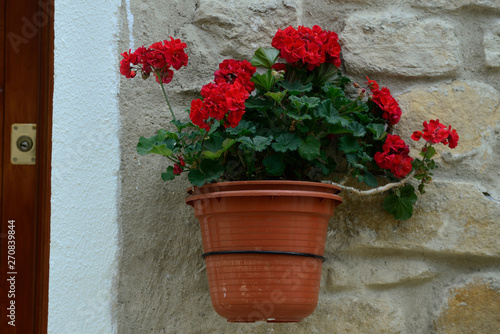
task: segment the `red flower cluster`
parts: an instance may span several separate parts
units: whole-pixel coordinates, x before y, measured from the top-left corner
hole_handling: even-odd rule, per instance
[[[413,159],[409,155],[409,148],[399,136],[388,134],[386,141],[383,146],[384,152],[376,152],[374,158],[378,166],[384,169],[389,169],[396,177],[401,178],[405,177],[412,169],[412,163]]]
[[[293,64],[301,61],[302,64],[307,65],[308,70],[311,70],[323,63],[331,63],[338,67],[341,65],[340,54],[341,49],[338,40],[338,36],[335,32],[327,31],[323,31],[320,26],[315,25],[312,29],[304,26],[299,26],[297,30],[290,26],[284,30],[278,29],[272,41],[272,46],[280,51],[280,57],[284,58],[288,63]]]
[[[201,94],[204,99],[196,99],[191,102],[190,117],[191,121],[196,125],[208,131],[212,123],[209,119],[223,120],[225,128],[229,126],[234,127],[238,125],[245,111],[245,102],[250,93],[254,89],[254,85],[251,79],[256,70],[247,60],[240,61],[231,59],[225,60],[219,65],[219,69],[215,73],[214,82],[208,84],[202,87]]]
[[[430,120],[430,122],[424,121],[423,126],[424,126],[423,133],[420,131],[416,131],[412,134],[411,138],[416,141],[420,140],[420,138],[424,138],[424,140],[433,144],[439,143],[443,143],[445,145],[449,145],[450,148],[455,148],[458,143],[459,137],[455,129],[451,129],[451,125],[447,128],[437,120]]]
[[[173,174],[178,175],[180,175],[183,171],[183,166],[184,168],[186,164],[182,156],[179,156],[179,163],[175,163],[173,167]]]
[[[371,80],[367,77],[368,81],[367,83],[369,86],[372,93],[372,99],[384,112],[382,116],[384,119],[389,120],[390,124],[394,125],[398,123],[401,117],[402,112],[397,101],[393,98],[388,88],[383,86],[380,90],[377,81]]]
[[[147,78],[152,71],[156,78],[157,82],[161,82],[167,84],[173,79],[173,71],[169,68],[173,67],[175,70],[179,70],[182,66],[186,66],[188,62],[188,56],[184,51],[186,44],[177,39],[170,37],[170,41],[166,40],[152,44],[150,47],[146,48],[144,46],[137,49],[132,53],[131,51],[122,53],[123,58],[120,63],[120,73],[128,78],[135,77],[137,69],[141,71],[143,78]]]

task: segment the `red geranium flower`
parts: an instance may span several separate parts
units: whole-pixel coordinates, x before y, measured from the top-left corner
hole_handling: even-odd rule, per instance
[[[445,145],[449,145],[450,148],[455,148],[458,144],[459,136],[455,129],[452,129],[450,125],[448,128],[439,122],[439,119],[436,120],[424,121],[423,126],[424,127],[423,131],[416,131],[412,134],[411,138],[416,141],[417,141],[421,138],[432,144],[441,143]]]
[[[305,65],[309,71],[324,63],[331,63],[338,67],[341,65],[340,56],[341,49],[338,40],[338,36],[335,32],[323,31],[318,25],[311,28],[300,26],[296,29],[290,26],[284,30],[278,29],[272,41],[272,46],[280,51],[280,57],[284,58],[289,63],[295,66]]]
[[[401,118],[402,112],[397,101],[393,98],[388,88],[383,86],[380,90],[378,84],[374,80],[370,80],[367,76],[369,86],[372,93],[372,99],[384,112],[382,116],[384,119],[388,120],[391,125],[397,124]]]
[[[383,147],[384,152],[376,152],[374,156],[374,160],[380,168],[390,170],[396,177],[401,178],[405,177],[412,169],[412,164],[413,158],[409,157],[409,147],[399,136],[388,134]]]
[[[132,78],[136,75],[136,71],[139,70],[143,73],[143,78],[147,78],[151,72],[154,72],[157,82],[167,84],[171,82],[174,73],[170,68],[172,67],[178,71],[182,66],[186,66],[188,62],[188,56],[185,52],[186,44],[177,39],[170,37],[170,41],[166,40],[159,42],[153,43],[150,47],[146,48],[143,46],[136,49],[133,53],[129,49],[129,52],[122,53],[123,58],[120,63],[120,73],[128,78]]]
[[[210,126],[206,123],[206,121],[209,117],[207,112],[206,111],[203,107],[203,101],[200,99],[196,99],[191,102],[190,117],[191,121],[196,125],[206,130],[210,130]]]
[[[449,135],[448,139],[449,143],[449,147],[453,149],[454,148],[458,145],[459,136],[455,129],[451,129],[451,125],[449,128]]]
[[[211,123],[210,118],[221,121],[225,127],[229,126],[234,127],[238,125],[245,111],[245,102],[254,88],[254,85],[251,79],[256,70],[247,60],[242,61],[231,59],[226,59],[219,65],[219,69],[214,74],[214,81],[203,86],[200,92],[204,100],[198,99],[193,101],[191,108],[190,117],[193,123],[209,131]]]
[[[183,170],[182,167],[180,167],[176,162],[173,167],[173,174],[178,175],[180,175],[181,174]]]
[[[272,70],[273,69],[277,71],[285,71],[286,69],[286,64],[282,63],[276,63],[272,66]]]
[[[427,141],[435,144],[436,143],[445,142],[449,135],[448,129],[436,119],[437,120],[430,120],[428,124],[425,120],[423,124],[424,128],[422,138]]]

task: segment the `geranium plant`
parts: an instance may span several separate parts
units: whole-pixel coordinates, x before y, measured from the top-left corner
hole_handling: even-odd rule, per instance
[[[311,28],[301,26],[278,30],[272,41],[272,48],[259,48],[250,60],[227,59],[220,63],[212,81],[202,87],[200,97],[190,103],[188,122],[176,119],[164,88],[172,79],[174,72],[187,64],[186,44],[171,37],[163,42],[123,53],[120,70],[128,79],[140,72],[144,80],[153,74],[162,89],[172,117],[172,130],[161,130],[151,137],[141,137],[137,147],[138,154],[160,154],[172,162],[161,176],[166,181],[184,173],[195,187],[211,182],[243,180],[307,180],[314,181],[331,180],[338,175],[351,176],[375,189],[364,191],[344,186],[344,177],[339,181],[344,189],[364,195],[389,191],[383,206],[399,220],[411,217],[416,199],[416,190],[408,181],[414,178],[419,179],[418,191],[423,194],[425,184],[431,181],[432,171],[436,167],[433,157],[436,153],[433,145],[441,143],[453,148],[458,144],[457,132],[434,119],[423,123],[423,131],[415,131],[411,139],[426,141],[417,159],[409,156],[409,146],[394,131],[394,127],[401,119],[402,111],[388,89],[367,78],[365,83],[354,83],[341,73],[341,50],[336,32],[322,30],[318,25]],[[385,176],[390,182],[378,188],[378,176]]]

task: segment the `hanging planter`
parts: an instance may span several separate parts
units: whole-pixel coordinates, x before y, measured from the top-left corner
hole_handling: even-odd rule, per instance
[[[257,321],[280,322],[298,322],[312,313],[316,307],[318,300],[325,243],[328,224],[336,206],[342,202],[338,187],[328,184],[294,181],[244,181],[215,183],[191,189],[186,203],[194,207],[194,212],[200,223],[208,278],[213,307],[216,312],[231,322],[253,322]]]
[[[187,45],[178,39],[169,39],[122,53],[119,72],[127,78],[133,78],[140,73],[142,78],[154,77],[160,85],[171,115],[170,126],[149,137],[140,137],[136,150],[140,155],[159,154],[171,162],[160,176],[165,181],[172,180],[185,173],[193,187],[186,202],[193,206],[201,227],[211,296],[216,311],[231,322],[297,322],[312,313],[317,303],[327,226],[335,208],[342,200],[336,193],[341,189],[361,195],[369,195],[386,192],[383,208],[400,220],[410,219],[418,192],[423,194],[425,185],[431,181],[437,152],[434,145],[443,144],[455,149],[459,139],[457,131],[437,120],[424,121],[422,130],[413,132],[410,139],[425,142],[419,153],[410,155],[409,145],[395,131],[403,113],[398,103],[387,88],[370,79],[363,83],[353,82],[341,72],[341,50],[337,33],[318,27],[320,26],[278,29],[271,42],[272,48],[258,48],[250,60],[224,59],[215,71],[213,81],[202,86],[199,97],[190,101],[189,120],[184,117],[177,119],[168,99],[165,85],[171,83],[175,72],[188,64]],[[313,182],[299,182],[333,178],[333,174],[343,181],[336,186]],[[356,180],[373,189],[363,190],[343,185]],[[414,178],[419,182],[418,189],[407,183]],[[379,187],[378,180],[384,176],[389,180]],[[277,179],[294,181],[244,181]]]

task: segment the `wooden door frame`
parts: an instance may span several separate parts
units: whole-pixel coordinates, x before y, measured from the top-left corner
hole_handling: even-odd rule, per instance
[[[41,2],[49,16],[49,23],[40,29],[41,56],[39,60],[40,72],[40,112],[38,116],[37,138],[38,144],[37,160],[40,164],[37,177],[38,182],[37,193],[38,199],[37,218],[39,222],[36,237],[38,258],[36,263],[35,292],[35,305],[40,305],[35,309],[34,320],[35,333],[47,334],[48,314],[49,267],[50,233],[51,174],[52,142],[52,116],[54,73],[54,0],[46,0]]]
[[[31,319],[16,319],[16,323],[25,322],[31,322],[32,333],[41,334],[47,333],[48,313],[50,221],[51,170],[52,114],[53,80],[54,74],[53,64],[54,42],[54,0],[37,0],[38,11],[33,13],[33,3],[28,0],[20,0],[17,4],[25,14],[22,18],[32,25],[36,24],[36,31],[19,37],[20,43],[33,43],[38,51],[36,59],[38,92],[36,97],[37,109],[36,121],[37,127],[35,185],[35,203],[32,235],[27,239],[35,242],[29,247],[34,247],[33,275],[30,289],[33,293],[27,307],[31,308]],[[4,36],[3,45],[0,45],[0,78],[1,88],[5,88],[6,78],[7,55],[8,49],[16,46],[7,37],[7,21],[8,0],[0,0],[0,8],[3,13],[0,24]],[[0,116],[0,127],[3,131],[3,136],[0,136],[0,147],[4,148],[2,165],[10,163],[9,157],[10,153],[10,124],[6,124],[5,118],[7,114],[5,106],[7,93],[5,89],[0,94],[0,102],[3,106],[4,113]],[[6,259],[2,258],[0,262],[2,263],[0,277],[6,275]],[[7,329],[9,333],[22,333],[31,334],[14,327]],[[2,233],[6,232],[5,227],[6,223],[3,211],[0,215],[2,219]],[[1,179],[0,182],[0,197],[4,193],[4,185]],[[0,166],[0,178],[4,177],[5,170]],[[2,329],[7,319],[2,317],[0,326]],[[0,203],[2,207],[6,199],[2,197]],[[38,19],[47,17],[48,21],[41,21]],[[2,234],[2,242],[7,239]],[[22,243],[17,243],[17,247],[22,247]],[[6,250],[6,246],[2,245],[2,250]],[[23,22],[17,22],[18,27]],[[3,258],[7,255],[1,252]],[[26,2],[31,5],[25,7]],[[7,293],[1,289],[2,294]],[[1,295],[2,299],[7,297]],[[0,312],[4,316],[4,311]]]

